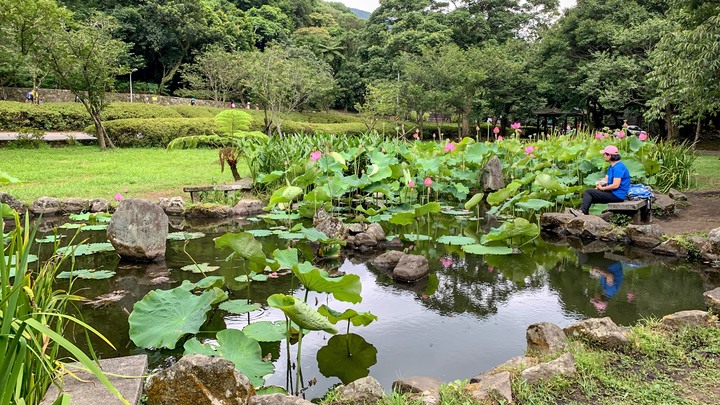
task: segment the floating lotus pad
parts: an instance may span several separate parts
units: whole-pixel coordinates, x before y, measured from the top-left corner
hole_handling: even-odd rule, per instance
[[[102,243],[94,243],[79,245],[71,245],[59,248],[55,252],[60,255],[72,254],[75,256],[89,255],[93,255],[102,252],[109,252],[115,250],[111,243],[107,242]]]
[[[167,236],[167,240],[188,240],[197,239],[205,237],[205,234],[200,232],[172,232],[174,233],[169,233]]]
[[[62,279],[78,278],[83,279],[91,279],[95,280],[111,278],[116,274],[116,272],[107,270],[81,269],[76,269],[78,270],[67,271],[59,273],[55,278]]]

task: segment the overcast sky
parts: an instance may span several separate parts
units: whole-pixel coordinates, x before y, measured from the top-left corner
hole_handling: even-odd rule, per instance
[[[379,5],[379,0],[333,0],[344,4],[350,7],[362,10],[371,12],[375,10]],[[576,4],[576,0],[560,0],[561,9],[562,8],[573,6]]]

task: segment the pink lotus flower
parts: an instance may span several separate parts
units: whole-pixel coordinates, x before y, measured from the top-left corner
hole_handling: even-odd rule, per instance
[[[531,145],[525,147],[525,155],[531,155],[533,152],[538,150],[538,149]]]
[[[456,150],[456,147],[454,143],[452,142],[448,142],[444,148],[444,152],[448,152]]]
[[[625,137],[625,132],[623,131],[619,131],[618,133],[617,131],[617,135],[616,133],[618,139],[621,139]]]
[[[279,276],[277,272],[273,272],[267,275],[269,276],[267,277],[272,278],[279,278]]]
[[[418,138],[419,140],[419,135],[418,133],[414,133],[413,136],[413,138],[417,140]]]
[[[320,159],[322,155],[323,154],[319,151],[315,151],[311,153],[310,161],[313,162],[314,162]]]
[[[516,122],[512,124],[511,123],[511,128],[515,130],[519,130],[521,128],[521,124],[520,122]]]
[[[599,132],[595,134],[595,139],[604,139],[605,137],[606,136],[602,133]]]
[[[414,188],[416,185],[414,181],[412,180],[411,179],[408,183],[408,185],[410,188]]]
[[[497,140],[498,139],[500,141],[502,141],[504,138],[502,136],[498,136]]]
[[[493,133],[496,135],[500,133],[500,128],[498,127],[494,127],[493,129]]]
[[[430,177],[426,177],[424,181],[424,185],[427,187],[430,187],[432,184],[433,183],[431,178]]]
[[[643,141],[647,140],[648,136],[646,132],[642,131],[641,131],[638,136],[638,139],[642,141]]]
[[[591,304],[594,306],[598,313],[604,313],[607,308],[608,304],[608,303],[600,299],[591,299]]]
[[[117,193],[114,198],[116,202],[117,200],[118,202],[123,200],[123,196],[119,193]]]
[[[444,268],[449,268],[453,265],[453,261],[452,257],[444,256],[439,259],[439,261]]]

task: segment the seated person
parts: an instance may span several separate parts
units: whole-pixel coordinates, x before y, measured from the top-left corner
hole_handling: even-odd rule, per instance
[[[582,198],[580,210],[570,209],[570,213],[576,216],[587,215],[592,204],[595,203],[603,203],[620,202],[624,201],[629,190],[631,181],[629,172],[626,166],[622,163],[618,148],[611,145],[600,151],[603,155],[606,162],[610,163],[605,178],[596,182],[596,189],[586,189]]]

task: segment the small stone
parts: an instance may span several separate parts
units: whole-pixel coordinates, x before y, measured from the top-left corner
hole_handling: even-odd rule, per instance
[[[673,188],[670,188],[669,193],[670,198],[677,201],[687,201],[687,196],[684,194],[678,191]]]
[[[529,326],[526,331],[527,349],[528,352],[551,353],[561,351],[566,347],[566,336],[562,329],[557,325],[547,322],[541,322]]]
[[[662,324],[676,328],[684,326],[701,325],[706,325],[708,322],[708,313],[700,310],[689,310],[685,311],[681,311],[664,316],[662,319]]]
[[[367,377],[361,378],[337,389],[337,391],[340,396],[340,402],[351,404],[375,404],[384,397],[384,391],[382,386],[375,378],[367,376]]]
[[[413,283],[425,277],[429,274],[429,265],[427,260],[424,256],[418,255],[405,255],[400,260],[393,270],[393,279],[404,282]]]
[[[720,286],[710,291],[706,291],[703,295],[706,306],[710,309],[715,313],[720,313]]]
[[[438,391],[443,382],[437,378],[422,376],[412,376],[410,377],[402,378],[393,382],[392,386],[394,391],[401,393],[420,393],[432,391]]]
[[[662,242],[663,230],[657,225],[637,225],[631,224],[627,226],[627,233],[634,245],[645,248],[653,248],[657,246]]]
[[[543,380],[547,380],[559,375],[572,375],[576,374],[575,357],[570,353],[566,353],[555,360],[532,367],[525,370],[521,373],[521,377],[525,379],[528,383],[533,384]]]
[[[233,209],[235,215],[243,217],[250,217],[258,214],[264,212],[264,206],[262,201],[254,199],[242,199],[236,204]]]
[[[684,258],[688,257],[689,253],[687,248],[677,240],[673,239],[670,239],[663,242],[659,245],[652,249],[652,252],[656,254],[667,256],[679,257]]]
[[[386,235],[383,229],[380,224],[376,223],[372,223],[366,228],[365,232],[370,235],[377,241],[385,241],[386,239]]]
[[[276,393],[277,394],[260,395],[256,395],[249,398],[248,405],[312,405],[312,402],[306,400],[296,396],[280,394]]]
[[[400,251],[396,251],[392,250],[382,254],[372,259],[369,263],[373,266],[381,269],[390,270],[394,269],[402,257],[404,257],[406,254]]]
[[[163,210],[166,214],[171,215],[182,215],[184,212],[185,203],[182,197],[176,196],[177,197],[165,198],[159,198],[158,204]]]
[[[581,337],[599,345],[609,348],[625,348],[630,342],[625,331],[613,322],[608,316],[604,318],[595,318],[589,319],[572,324],[565,328],[563,330],[567,336]]]
[[[463,390],[466,394],[470,395],[474,401],[481,403],[496,399],[498,395],[504,399],[508,403],[512,403],[512,391],[511,387],[510,374],[507,370],[496,374],[490,374],[482,376],[479,380],[472,382],[464,387]]]

